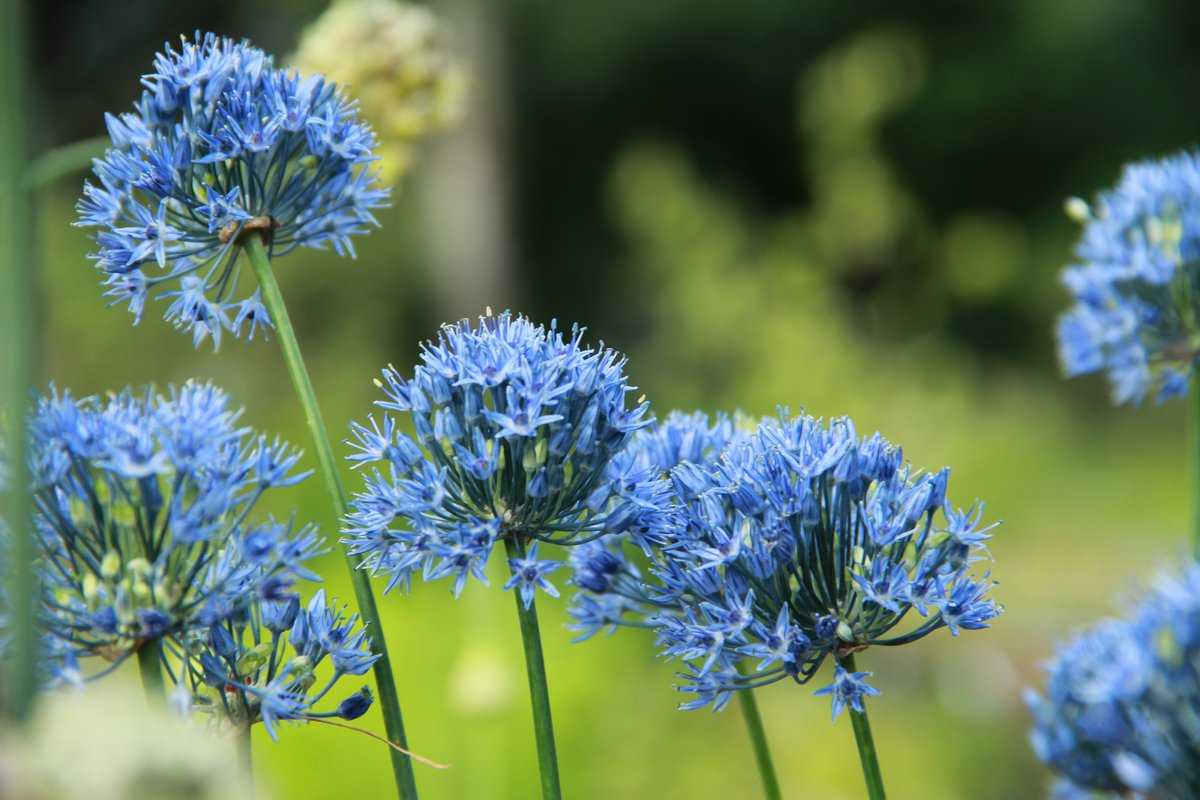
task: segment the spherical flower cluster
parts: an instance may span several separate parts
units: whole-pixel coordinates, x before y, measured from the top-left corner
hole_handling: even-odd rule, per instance
[[[195,628],[176,642],[179,665],[172,702],[179,711],[208,714],[218,728],[244,727],[261,721],[272,738],[276,738],[279,721],[303,721],[328,718],[356,719],[368,711],[373,699],[367,687],[345,697],[331,711],[314,710],[344,676],[362,676],[379,657],[372,653],[366,633],[358,624],[358,617],[328,604],[323,590],[319,590],[303,609],[295,595],[279,600],[256,600],[236,615],[204,629]],[[329,677],[317,688],[316,670],[327,662],[332,666]]]
[[[217,346],[224,330],[237,335],[271,323],[257,293],[249,294],[240,289],[239,245],[248,234],[262,236],[275,256],[301,246],[355,253],[350,239],[376,224],[371,211],[387,203],[387,191],[378,187],[369,168],[376,137],[332,82],[277,69],[268,55],[244,42],[198,33],[193,41],[183,39],[178,50],[168,46],[154,58],[154,71],[143,79],[145,90],[131,112],[105,117],[113,146],[93,164],[97,184],[88,183],[78,205],[79,225],[97,229],[94,259],[110,298],[126,303],[139,321],[149,295],[171,299],[164,318],[191,334],[196,345],[209,336]]]
[[[331,5],[305,32],[292,62],[305,73],[320,73],[354,89],[363,113],[379,134],[380,173],[383,180],[394,184],[406,175],[413,165],[418,141],[454,124],[462,115],[467,85],[466,70],[448,48],[446,27],[427,7],[395,0],[344,0]]]
[[[1048,667],[1049,676],[1045,696],[1029,691],[1026,697],[1036,721],[1030,738],[1037,756],[1061,776],[1060,794],[1065,797],[1143,798],[1147,800],[1184,800],[1200,794],[1200,731],[1195,710],[1200,707],[1200,566],[1191,563],[1180,575],[1163,575],[1146,598],[1123,618],[1106,620],[1063,644]]]
[[[78,656],[98,656],[117,663],[149,641],[173,638],[234,618],[255,600],[287,600],[297,579],[317,579],[303,563],[321,550],[313,530],[267,520],[252,523],[249,518],[258,500],[271,489],[293,485],[306,476],[292,472],[299,455],[283,443],[270,441],[236,424],[241,412],[231,408],[226,393],[209,384],[189,383],[164,395],[126,391],[104,399],[55,393],[41,399],[31,419],[31,465],[42,584],[44,626],[62,646]]]
[[[990,583],[969,573],[990,534],[980,526],[981,506],[962,512],[945,502],[948,471],[917,475],[903,463],[901,452],[877,434],[860,440],[850,419],[820,420],[782,415],[762,423],[753,435],[732,441],[718,457],[682,462],[670,471],[680,520],[670,541],[652,553],[649,578],[609,566],[610,582],[588,582],[589,569],[576,566],[576,581],[595,596],[581,598],[573,610],[585,634],[623,619],[600,616],[588,603],[599,605],[615,594],[618,604],[646,612],[632,624],[654,628],[663,654],[685,662],[683,691],[696,696],[682,708],[722,707],[736,690],[762,686],[788,677],[802,684],[811,679],[828,656],[840,658],[868,647],[907,644],[945,626],[953,633],[986,627],[1001,609],[986,596]],[[833,696],[835,716],[846,705],[856,708],[875,690],[865,684],[866,673],[851,673],[837,666],[834,684],[821,692]],[[901,627],[913,610],[924,620]]]
[[[647,403],[625,404],[630,388],[623,372],[624,358],[611,349],[584,347],[581,329],[574,328],[570,337],[509,313],[481,318],[475,327],[466,321],[444,327],[436,341],[426,342],[412,380],[405,380],[390,366],[379,383],[389,398],[377,405],[410,417],[416,439],[399,432],[394,417],[353,426],[356,467],[375,463],[346,520],[344,540],[366,569],[390,575],[389,588],[407,584],[415,571],[430,579],[453,576],[456,595],[471,575],[484,582],[484,566],[497,539],[511,538],[518,547],[520,576],[509,588],[521,587],[525,598],[552,567],[523,554],[527,544],[541,542],[575,546],[611,533],[625,533],[646,549],[662,535],[668,485],[655,474],[642,469],[622,451],[633,432],[647,424]]]
[[[1200,157],[1192,152],[1127,166],[1117,187],[1100,195],[1092,206],[1074,199],[1068,208],[1084,222],[1083,236],[1076,249],[1077,263],[1064,271],[1063,280],[1075,303],[1060,319],[1057,328],[1061,361],[1068,376],[1102,371],[1107,373],[1115,403],[1137,403],[1152,394],[1160,401],[1187,393],[1200,347],[1200,291]]]

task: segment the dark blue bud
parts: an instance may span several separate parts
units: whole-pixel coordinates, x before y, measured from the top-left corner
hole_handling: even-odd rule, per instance
[[[114,608],[111,606],[103,606],[91,615],[91,623],[92,627],[106,634],[112,634],[116,633],[118,625],[118,618]]]
[[[369,710],[373,702],[373,698],[369,688],[364,687],[362,690],[344,699],[338,706],[337,713],[342,719],[353,720],[361,717]]]
[[[213,651],[222,657],[227,659],[232,657],[237,651],[237,646],[231,634],[225,626],[221,625],[215,625],[210,628],[208,637],[210,646]]]
[[[137,615],[139,626],[139,636],[143,639],[158,639],[165,635],[171,623],[171,617],[158,609],[144,609],[139,611]]]
[[[267,601],[262,604],[262,620],[265,627],[274,633],[278,634],[292,627],[297,617],[300,608],[299,597],[293,596],[281,601]]]
[[[831,640],[836,636],[838,625],[838,618],[833,615],[824,615],[817,618],[815,622],[814,630],[818,640],[825,641]]]

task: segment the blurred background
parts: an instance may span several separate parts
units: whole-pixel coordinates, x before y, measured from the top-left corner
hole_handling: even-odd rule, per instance
[[[1198,117],[1190,101],[1200,69],[1200,4],[1162,0],[1015,0],[1003,3],[753,0],[610,0],[598,2],[447,0],[437,5],[473,75],[464,120],[422,150],[374,234],[360,242],[358,260],[297,252],[276,265],[330,425],[336,433],[371,410],[374,374],[389,360],[403,369],[441,322],[502,307],[589,326],[591,335],[629,354],[632,377],[657,407],[770,413],[778,403],[819,415],[852,414],[861,431],[882,430],[920,467],[952,466],[951,496],[960,504],[986,499],[989,518],[1005,521],[994,539],[996,596],[1008,609],[992,630],[859,656],[884,693],[870,707],[884,773],[894,798],[1039,797],[1048,778],[1027,748],[1022,686],[1041,683],[1040,663],[1071,630],[1115,609],[1150,573],[1182,554],[1187,516],[1183,407],[1112,410],[1102,380],[1062,381],[1054,359],[1052,321],[1067,300],[1056,279],[1078,233],[1061,203],[1113,183],[1122,162],[1191,145]],[[562,604],[540,602],[565,788],[568,797],[753,798],[758,782],[737,710],[678,713],[671,669],[637,631],[572,645]],[[535,795],[536,769],[519,636],[497,559],[492,588],[471,586],[456,603],[443,582],[382,600],[412,747],[453,769],[417,771],[424,798],[527,798]],[[227,340],[218,356],[169,329],[152,308],[137,329],[124,309],[105,309],[84,234],[70,227],[82,175],[72,175],[37,195],[43,378],[80,394],[210,376],[247,406],[247,422],[305,444],[305,434],[275,342]],[[325,5],[317,0],[174,2],[80,0],[31,4],[39,148],[103,134],[103,112],[127,109],[162,42],[198,28],[244,37],[285,59]],[[850,726],[805,687],[779,683],[758,693],[786,795],[831,800],[864,796]],[[385,751],[353,733],[309,725],[254,742],[261,780],[281,798],[387,797],[392,790]],[[326,498],[314,478],[287,499],[332,533]],[[350,596],[340,555],[321,563],[331,590]]]

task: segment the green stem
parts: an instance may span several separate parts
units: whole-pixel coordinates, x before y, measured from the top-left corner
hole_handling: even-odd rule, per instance
[[[36,376],[35,264],[33,258],[34,207],[20,184],[27,156],[27,124],[31,114],[30,104],[25,3],[21,0],[0,0],[0,106],[4,109],[0,116],[0,370],[0,416],[6,437],[9,484],[0,513],[8,520],[12,535],[7,559],[10,575],[0,575],[8,583],[11,655],[2,681],[6,714],[17,720],[27,719],[31,711],[37,686],[35,668],[37,642],[34,613],[38,590],[34,566],[37,552],[32,529],[25,446],[25,417],[30,391]]]
[[[1193,382],[1190,399],[1192,408],[1192,418],[1190,422],[1190,450],[1192,489],[1192,548],[1194,556],[1200,557],[1200,384]]]
[[[864,710],[860,712],[853,709],[849,710],[868,794],[869,800],[886,800],[886,795],[870,725],[865,706]],[[841,666],[849,672],[856,672],[854,654],[848,654],[838,659]]]
[[[280,290],[263,243],[258,235],[250,234],[244,246],[260,286],[263,302],[271,317],[282,354],[311,435],[320,473],[332,498],[335,518],[339,523],[348,511],[348,499],[335,460],[325,424]],[[353,583],[359,612],[372,637],[372,648],[379,657],[373,668],[388,739],[401,748],[408,749],[399,700],[381,621],[368,573],[358,569],[353,557],[343,550]],[[418,795],[411,761],[407,755],[389,747],[398,794],[405,800],[415,800]]]
[[[540,773],[543,800],[561,800],[561,792],[548,688],[535,603],[531,602],[526,609],[518,590],[514,591],[524,647]],[[525,545],[514,535],[504,537],[507,555],[510,560],[524,558]]]
[[[162,643],[160,639],[154,639],[143,642],[137,651],[137,662],[147,700],[154,705],[161,706],[165,705],[165,689],[161,663],[162,653]]]
[[[754,693],[751,688],[737,692],[763,786],[763,796],[769,800],[781,800],[782,796]]]

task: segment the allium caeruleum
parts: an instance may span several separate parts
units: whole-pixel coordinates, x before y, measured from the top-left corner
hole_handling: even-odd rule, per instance
[[[246,43],[198,32],[193,40],[182,39],[178,51],[168,45],[155,58],[153,72],[143,78],[144,91],[131,112],[105,116],[113,146],[93,164],[97,183],[88,183],[78,205],[79,225],[97,229],[95,261],[112,302],[126,302],[138,322],[150,295],[171,300],[163,316],[178,328],[190,332],[196,345],[209,336],[217,346],[224,330],[237,335],[271,323],[257,293],[248,294],[239,286],[238,245],[244,233],[264,236],[274,257],[301,246],[355,253],[350,239],[377,223],[371,211],[387,203],[387,190],[378,187],[370,167],[376,137],[350,101],[330,81],[276,68],[270,56]]]
[[[1062,645],[1048,666],[1049,676],[1045,696],[1029,691],[1027,698],[1036,722],[1030,738],[1036,754],[1060,776],[1059,794],[1064,797],[1141,798],[1145,800],[1187,800],[1200,793],[1200,568],[1193,563],[1178,575],[1163,575],[1146,598],[1123,618],[1105,620]]]
[[[647,627],[644,617],[653,612],[658,604],[628,548],[628,537],[613,534],[575,549],[571,553],[572,582],[578,590],[571,600],[569,611],[574,620],[572,628],[580,632],[579,641],[587,639],[604,629],[611,633],[619,626]],[[663,420],[657,420],[634,434],[628,447],[629,456],[635,460],[639,468],[665,476],[682,462],[705,464],[716,460],[730,443],[745,439],[751,429],[750,420],[719,414],[712,418],[702,412],[687,413],[672,411]]]
[[[1183,153],[1163,159],[1128,165],[1115,189],[1100,194],[1090,209],[1083,201],[1073,200],[1069,208],[1084,221],[1083,235],[1076,249],[1076,263],[1064,271],[1063,280],[1075,303],[1058,321],[1059,354],[1068,377],[1100,371],[1107,373],[1115,403],[1138,403],[1150,394],[1160,401],[1187,393],[1200,347],[1200,162],[1195,153]]]
[[[289,447],[238,425],[240,411],[231,408],[227,395],[213,385],[190,382],[164,395],[126,391],[103,399],[55,393],[41,399],[30,421],[35,527],[40,543],[44,625],[62,648],[79,657],[96,656],[116,663],[150,640],[175,639],[244,614],[248,605],[259,600],[287,600],[297,579],[317,579],[303,564],[321,549],[318,539],[307,525],[293,532],[291,524],[249,520],[255,504],[268,490],[295,484],[306,476],[292,472],[299,455]]]
[[[349,720],[362,716],[371,707],[372,695],[365,687],[343,698],[332,710],[319,711],[315,708],[344,676],[363,676],[378,658],[356,616],[327,603],[324,591],[320,589],[304,608],[295,595],[279,600],[254,601],[241,613],[208,627],[191,630],[169,649],[180,661],[172,701],[178,708],[211,715],[218,727],[241,727],[261,721],[274,739],[279,721],[299,721],[336,717]],[[318,684],[316,670],[329,663],[329,677]]]
[[[410,417],[416,438],[400,432],[392,415],[353,426],[356,466],[373,465],[347,519],[345,540],[364,568],[390,576],[389,588],[408,584],[414,572],[428,579],[452,577],[456,596],[471,575],[485,581],[484,566],[497,540],[512,536],[522,545],[538,542],[575,546],[611,533],[625,533],[646,549],[662,535],[667,485],[652,471],[642,469],[622,451],[632,433],[648,423],[646,403],[625,404],[630,387],[623,372],[624,358],[611,349],[584,347],[581,328],[574,328],[570,336],[506,313],[444,326],[437,340],[426,343],[411,381],[389,366],[380,383],[388,398],[377,405]],[[530,598],[553,562],[520,563],[529,576],[509,583]]]
[[[986,594],[991,583],[970,573],[990,535],[980,524],[982,506],[961,512],[945,501],[948,470],[920,475],[903,463],[901,452],[877,434],[860,440],[850,419],[820,420],[782,415],[763,422],[752,436],[734,439],[717,458],[680,462],[670,473],[681,518],[668,543],[654,551],[647,579],[625,570],[589,585],[586,569],[576,564],[576,582],[595,596],[581,596],[573,610],[586,635],[599,629],[606,618],[586,606],[609,602],[608,597],[650,612],[639,625],[654,627],[663,653],[686,664],[681,690],[696,695],[683,708],[723,707],[735,690],[762,686],[788,677],[802,684],[810,680],[828,656],[841,657],[872,646],[894,646],[913,642],[944,626],[953,634],[985,627],[1001,610]],[[848,705],[855,708],[876,691],[864,683],[865,673],[849,673],[837,665],[834,684],[822,692],[833,696],[835,714]],[[904,623],[914,610],[923,620]],[[617,613],[606,620],[611,624],[623,621]]]

